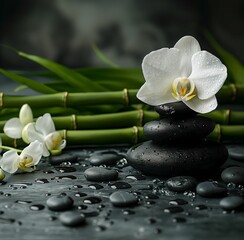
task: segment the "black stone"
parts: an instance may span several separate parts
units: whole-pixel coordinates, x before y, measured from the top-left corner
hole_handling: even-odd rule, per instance
[[[243,167],[239,167],[235,166],[237,167],[230,167],[225,169],[221,174],[221,178],[222,178],[224,182],[228,183],[243,184],[244,184],[244,169]]]
[[[181,116],[179,117],[185,116],[196,115],[196,112],[192,110],[183,103],[181,102],[175,102],[173,103],[169,103],[161,105],[155,107],[155,111],[162,117],[171,116],[175,116],[173,117]]]
[[[224,198],[219,202],[221,203],[219,203],[222,208],[226,210],[234,210],[242,208],[244,205],[244,198],[240,196],[229,196]]]
[[[107,181],[116,180],[118,177],[118,173],[117,171],[112,169],[112,170],[101,167],[92,167],[87,169],[86,169],[84,173],[85,176],[88,181]]]
[[[89,160],[91,164],[92,165],[96,166],[105,165],[109,166],[110,165],[115,165],[117,161],[124,157],[120,155],[113,152],[97,152],[99,153],[95,153],[90,156]]]
[[[131,148],[127,153],[127,159],[128,163],[137,169],[141,170],[145,174],[162,176],[167,177],[182,175],[198,176],[201,175],[207,176],[213,172],[221,165],[225,162],[228,156],[228,153],[225,147],[221,144],[213,142],[202,142],[201,144],[197,144],[191,143],[191,146],[182,144],[177,146],[171,145],[173,146],[159,145],[155,144],[154,145],[152,141],[148,141],[141,144],[139,144]]]
[[[164,144],[169,144],[179,142],[193,142],[198,141],[206,136],[213,131],[215,125],[214,121],[208,118],[199,116],[193,116],[195,117],[181,119],[165,118],[158,120],[148,122],[144,126],[144,136],[148,139]]]
[[[82,225],[85,223],[85,219],[86,219],[84,214],[76,212],[70,211],[66,211],[68,212],[64,212],[60,214],[59,219],[63,225],[71,227],[74,227]]]
[[[196,185],[197,185],[197,181],[194,177],[188,176],[178,176],[170,178],[166,181],[165,185],[169,190],[177,192],[184,192],[186,191],[195,189]]]
[[[117,191],[113,193],[112,193],[109,198],[111,203],[115,206],[120,207],[126,207],[135,205],[139,202],[138,201],[137,197],[130,193],[123,191]]]
[[[227,189],[225,185],[218,182],[206,181],[198,184],[196,188],[196,191],[200,196],[205,197],[210,197],[208,198],[215,197],[220,197],[227,194]]]
[[[66,195],[57,195],[59,196],[54,196],[47,199],[46,203],[49,209],[53,211],[61,211],[71,209],[73,205],[73,199],[70,197]]]
[[[228,148],[228,150],[230,158],[240,161],[244,161],[244,145],[230,145],[226,148]]]

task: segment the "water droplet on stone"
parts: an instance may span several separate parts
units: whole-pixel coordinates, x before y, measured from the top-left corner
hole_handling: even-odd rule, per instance
[[[46,207],[44,205],[38,204],[34,204],[30,206],[30,209],[34,211],[39,211],[44,209]]]

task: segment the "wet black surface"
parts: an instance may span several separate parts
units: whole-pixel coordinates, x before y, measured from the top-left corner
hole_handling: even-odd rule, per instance
[[[90,167],[89,156],[97,150],[91,149],[70,149],[64,162],[60,165],[51,165],[45,158],[38,166],[37,171],[32,173],[9,175],[0,186],[0,239],[53,239],[125,239],[179,239],[242,239],[244,235],[244,213],[242,209],[233,211],[223,210],[219,203],[223,197],[213,198],[204,198],[195,193],[194,189],[179,193],[168,190],[165,185],[166,179],[145,176],[126,164],[126,159],[118,160],[116,164],[110,168],[118,171],[119,175],[118,179],[110,182],[93,182],[87,181],[83,172]],[[64,226],[59,217],[65,211],[51,211],[46,204],[47,199],[54,196],[68,196],[74,200],[73,208],[68,210],[72,212],[71,216],[77,217],[80,212],[85,219],[80,226],[74,227]],[[139,198],[136,206],[116,207],[110,201],[108,196],[117,191],[126,191]],[[227,196],[244,196],[243,186],[227,183]],[[222,181],[220,176],[221,170],[209,178],[198,179],[199,183],[207,180]],[[244,166],[243,162],[228,159],[226,166]],[[68,157],[69,152],[76,155],[76,161],[69,162]],[[119,153],[126,153],[126,148],[115,149]],[[95,184],[101,186],[96,188]]]

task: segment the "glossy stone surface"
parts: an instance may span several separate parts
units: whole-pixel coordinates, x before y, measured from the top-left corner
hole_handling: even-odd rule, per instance
[[[100,151],[102,152],[95,153],[90,156],[89,160],[91,164],[95,166],[104,165],[108,166],[111,165],[115,165],[118,160],[124,157],[120,155],[119,155],[114,152],[110,151]]]
[[[70,227],[75,227],[79,226],[84,225],[86,219],[84,214],[72,211],[68,211],[60,214],[59,219],[63,225]]]
[[[220,207],[221,207],[226,210],[234,210],[243,208],[244,204],[244,198],[240,196],[230,196],[223,198],[220,202]]]
[[[227,191],[227,189],[225,185],[221,183],[217,182],[209,181],[205,181],[200,183],[199,183],[196,188],[196,191],[200,196],[209,198],[216,197],[220,197],[226,195]]]
[[[159,120],[151,121],[145,124],[143,130],[144,128],[144,134],[146,138],[163,144],[169,144],[179,142],[193,142],[198,141],[206,136],[213,131],[215,126],[215,122],[211,119],[199,116],[198,116],[181,119],[163,118]]]
[[[229,183],[234,183],[238,185],[239,184],[244,184],[244,168],[242,167],[234,166],[232,167],[226,168],[221,174],[221,178],[222,178],[224,182]]]
[[[109,198],[111,203],[115,206],[120,207],[125,207],[132,206],[137,204],[138,200],[135,195],[132,194],[128,192],[124,191],[117,191],[113,193],[112,193]]]
[[[170,178],[166,181],[165,185],[169,190],[177,192],[182,192],[195,189],[196,185],[197,185],[197,181],[194,177],[188,176],[177,176],[175,177]]]
[[[236,160],[240,161],[244,161],[244,145],[231,145],[227,146],[229,154],[230,157]]]
[[[92,181],[109,181],[116,180],[118,177],[118,173],[117,171],[112,169],[112,170],[101,167],[93,167],[85,170],[84,174],[87,180]]]
[[[173,103],[169,103],[161,105],[155,107],[155,111],[162,117],[170,117],[174,116],[179,117],[185,116],[196,115],[196,112],[195,112],[186,106],[184,103],[180,102],[177,102]]]
[[[47,199],[46,203],[49,209],[53,211],[61,211],[66,210],[72,208],[73,204],[73,199],[70,197],[66,195],[57,195],[59,196],[54,196]]]
[[[168,177],[183,175],[195,176],[204,175],[208,175],[212,173],[220,166],[226,161],[228,154],[227,150],[223,145],[212,142],[202,142],[201,144],[181,145],[175,146],[157,145],[152,143],[152,141],[148,141],[141,144],[139,144],[131,148],[127,153],[127,159],[129,164],[139,170],[146,174],[153,175]]]

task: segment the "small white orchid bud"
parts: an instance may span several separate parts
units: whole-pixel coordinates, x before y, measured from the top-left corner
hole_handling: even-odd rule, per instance
[[[25,126],[27,124],[31,122],[33,122],[33,114],[31,109],[29,105],[28,104],[24,104],[21,108],[19,113],[19,117],[21,124]]]

